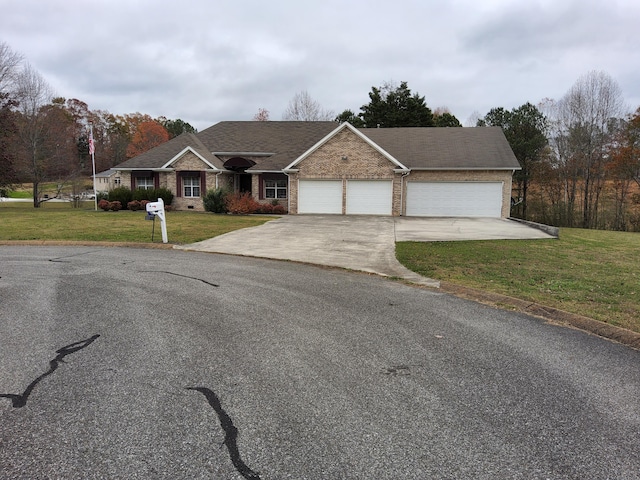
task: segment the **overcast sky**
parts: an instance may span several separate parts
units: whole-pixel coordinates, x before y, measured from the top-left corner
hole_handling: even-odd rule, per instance
[[[269,110],[271,120],[280,120],[288,103],[296,93],[305,90],[325,109],[339,113],[348,108],[356,113],[369,101],[368,92],[386,82],[407,81],[411,91],[425,97],[429,108],[447,107],[464,125],[475,111],[483,115],[492,107],[514,108],[524,103],[562,97],[580,76],[594,70],[604,71],[619,83],[630,111],[640,107],[640,1],[636,0],[321,0],[171,0],[0,0],[0,40],[22,55],[48,81],[58,96],[81,99],[93,110],[106,110],[116,115],[137,112],[187,121],[200,130],[222,120],[251,120],[260,107]]]

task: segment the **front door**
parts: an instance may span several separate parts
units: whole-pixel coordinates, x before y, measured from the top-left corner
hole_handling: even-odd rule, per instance
[[[250,174],[238,174],[238,191],[241,193],[249,192],[250,194],[252,191],[252,175]]]

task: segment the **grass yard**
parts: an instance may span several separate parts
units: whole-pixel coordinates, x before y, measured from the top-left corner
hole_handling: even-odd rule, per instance
[[[408,268],[427,277],[535,302],[640,332],[640,233],[616,232],[578,229],[561,229],[559,240],[513,240],[422,243],[414,242],[401,242],[396,245],[397,259]]]
[[[72,208],[70,203],[60,202],[47,202],[39,209],[34,209],[32,203],[0,202],[0,240],[53,240],[151,243],[153,222],[145,220],[146,211],[124,211],[114,212],[95,211],[93,201],[83,202],[82,208]],[[213,237],[242,228],[260,225],[274,217],[222,215],[200,212],[166,212],[168,241],[175,244],[187,244]],[[155,225],[154,243],[162,243],[160,221],[156,218]]]

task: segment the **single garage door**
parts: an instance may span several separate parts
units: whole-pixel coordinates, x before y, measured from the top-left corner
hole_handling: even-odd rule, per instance
[[[299,180],[298,205],[298,213],[331,214],[342,214],[342,180]]]
[[[347,183],[346,208],[346,214],[392,215],[392,182],[388,180],[369,181],[361,180],[349,180]]]
[[[406,216],[455,217],[501,217],[502,197],[502,182],[407,182]]]

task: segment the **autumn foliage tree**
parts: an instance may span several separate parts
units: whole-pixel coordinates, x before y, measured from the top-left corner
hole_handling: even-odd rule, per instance
[[[159,123],[153,120],[144,122],[138,125],[137,129],[130,142],[127,148],[126,154],[129,159],[145,152],[169,140],[169,134],[165,128]]]
[[[614,137],[613,141],[610,145],[608,155],[609,161],[606,166],[607,176],[613,184],[615,205],[615,214],[612,226],[613,230],[628,230],[628,198],[634,183],[640,188],[640,107],[635,113],[622,122]]]

